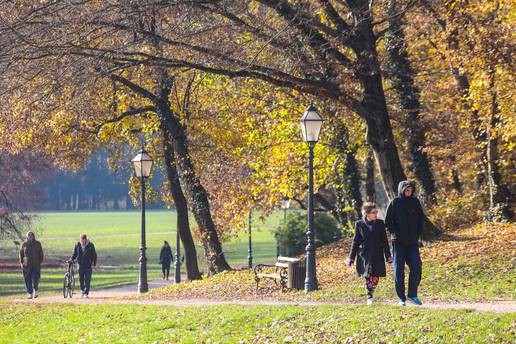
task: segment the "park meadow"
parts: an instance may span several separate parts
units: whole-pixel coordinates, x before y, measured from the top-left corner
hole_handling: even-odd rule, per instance
[[[136,343],[140,344],[199,343],[516,343],[516,164],[516,107],[514,61],[515,0],[10,0],[0,1],[0,343]]]

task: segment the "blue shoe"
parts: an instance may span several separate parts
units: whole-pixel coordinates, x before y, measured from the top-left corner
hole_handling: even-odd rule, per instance
[[[406,306],[406,302],[400,299],[398,303],[400,306]]]
[[[416,305],[421,306],[422,304],[422,303],[419,299],[418,297],[408,297],[408,299]]]

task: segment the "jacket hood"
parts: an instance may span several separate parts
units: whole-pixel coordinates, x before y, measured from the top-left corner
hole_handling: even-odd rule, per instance
[[[405,197],[404,194],[405,189],[409,188],[407,187],[412,187],[414,191],[413,191],[412,195],[413,197],[416,191],[416,188],[414,183],[410,181],[406,180],[405,181],[401,181],[398,185],[398,196],[401,197]]]

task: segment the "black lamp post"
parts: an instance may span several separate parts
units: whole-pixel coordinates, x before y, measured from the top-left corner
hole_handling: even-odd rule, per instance
[[[290,200],[288,197],[284,197],[281,201],[281,208],[283,211],[283,223],[285,226],[286,222],[287,210],[289,209],[290,205]],[[276,256],[279,257],[280,255],[280,247],[278,239],[276,239]]]
[[[317,110],[312,104],[310,104],[300,121],[301,130],[303,139],[307,144],[309,149],[308,160],[308,166],[309,170],[308,179],[308,200],[307,204],[308,222],[306,256],[306,267],[305,292],[313,291],[318,289],[318,286],[316,272],[316,265],[314,231],[313,188],[313,161],[314,155],[313,151],[315,146],[319,139],[320,130],[322,125],[322,119]]]
[[[249,211],[248,220],[248,266],[251,270],[253,266],[252,261],[253,260],[252,253],[252,213],[253,212]]]
[[[181,262],[180,261],[180,239],[179,230],[177,230],[176,233],[176,245],[175,264],[175,283],[177,284],[181,282],[180,267]]]
[[[142,149],[132,160],[134,171],[137,178],[140,178],[141,184],[141,205],[142,209],[141,216],[141,244],[140,248],[141,254],[139,261],[139,277],[138,290],[140,293],[144,293],[148,291],[147,272],[146,244],[145,221],[145,194],[146,196],[145,181],[150,175],[153,163],[152,158]]]

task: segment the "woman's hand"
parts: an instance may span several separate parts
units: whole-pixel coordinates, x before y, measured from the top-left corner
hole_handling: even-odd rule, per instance
[[[393,262],[393,258],[392,257],[388,257],[390,258],[387,258],[387,262],[390,264],[394,263]]]
[[[347,260],[346,258],[345,264],[350,267],[352,265],[353,261],[349,258]]]

